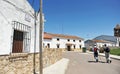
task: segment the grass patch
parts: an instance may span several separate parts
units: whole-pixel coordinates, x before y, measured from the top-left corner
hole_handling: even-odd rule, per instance
[[[120,48],[116,48],[118,49],[111,49],[110,54],[116,55],[120,56]]]

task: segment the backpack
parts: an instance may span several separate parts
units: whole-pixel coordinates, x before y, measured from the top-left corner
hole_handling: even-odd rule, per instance
[[[106,47],[105,50],[105,52],[110,52],[110,51],[109,47]]]
[[[95,47],[94,50],[95,53],[97,53],[98,48]]]

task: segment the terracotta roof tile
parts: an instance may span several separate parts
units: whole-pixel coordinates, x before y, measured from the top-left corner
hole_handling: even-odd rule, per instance
[[[46,33],[46,32],[43,34],[47,34],[51,36],[52,37],[57,37],[64,38],[75,39],[79,39],[84,40],[84,39],[79,37],[70,35],[58,34]]]
[[[44,39],[52,39],[52,36],[44,32]]]
[[[105,43],[109,43],[109,41],[103,40],[91,40],[95,42]]]

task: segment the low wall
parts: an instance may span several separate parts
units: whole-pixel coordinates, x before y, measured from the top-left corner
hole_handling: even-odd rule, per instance
[[[37,72],[39,72],[39,54],[37,53],[35,53],[35,64],[34,66],[33,60],[34,62],[33,56],[34,58],[34,54],[32,53],[15,53],[15,54],[0,56],[0,74],[33,74],[33,70],[35,66],[35,70]],[[44,49],[43,56],[43,67],[46,67],[52,64],[53,64],[62,58],[62,49]]]
[[[78,52],[83,50],[79,48],[74,49],[72,48],[71,47],[70,51],[78,51]],[[62,50],[62,52],[68,51],[67,48],[65,48],[60,50]]]

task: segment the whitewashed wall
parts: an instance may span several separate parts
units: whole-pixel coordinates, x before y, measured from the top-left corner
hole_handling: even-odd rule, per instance
[[[48,49],[47,45],[48,46],[47,44],[50,44],[50,49],[51,47],[51,39],[44,39],[44,40],[43,44],[44,43],[43,47],[46,48],[47,47]]]
[[[72,44],[76,45],[75,47],[78,48],[80,48],[80,44],[82,49],[83,46],[84,48],[84,41],[82,39],[80,43],[79,40],[75,39],[70,39],[70,41],[68,42],[68,39],[63,38],[59,38],[59,41],[57,41],[57,38],[59,37],[55,37],[50,40],[44,40],[44,44],[47,45],[47,43],[50,43],[50,48],[57,48],[57,44],[61,45],[58,47],[61,48],[66,48],[66,43],[71,43]],[[73,45],[72,46],[71,48],[75,48],[74,47]],[[72,41],[75,40],[75,42]]]
[[[102,47],[106,44],[108,46],[116,46],[116,44],[108,42],[104,43],[99,43],[101,42],[97,43],[96,43],[98,47]]]
[[[119,48],[120,37],[116,37],[117,41],[116,46],[118,46]]]
[[[0,14],[0,54],[8,54],[12,51],[13,31],[12,26],[12,22],[15,21],[22,23],[31,27],[31,42],[29,52],[33,52],[34,48],[34,36],[35,38],[34,31],[34,16],[33,18],[34,11],[27,1],[28,0],[10,0],[2,1],[4,0],[0,0],[0,11],[1,9]],[[37,46],[36,47],[38,51],[39,46],[38,48],[39,43],[38,45],[39,42],[37,42]],[[37,31],[38,31],[39,29],[39,28],[37,24]],[[5,2],[8,1],[12,4],[10,4],[7,2]],[[26,15],[27,17],[28,20],[26,20]],[[37,32],[37,33],[38,35],[36,35],[39,36],[39,33]],[[37,40],[39,40],[38,37],[37,37]],[[13,6],[14,5],[16,6]]]
[[[7,21],[6,20],[4,17],[0,17],[0,54],[9,54],[10,50],[11,42],[11,31],[12,29],[10,24],[12,24]],[[0,16],[2,16],[1,13]]]

